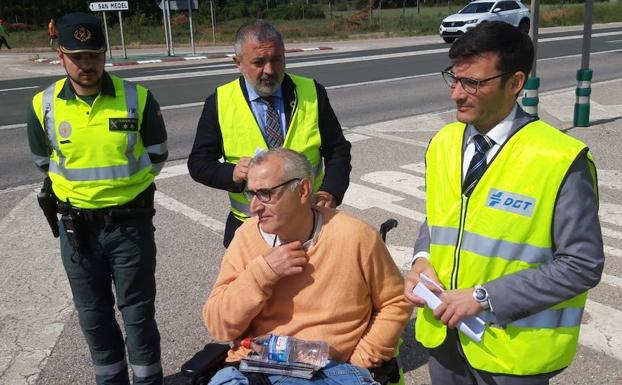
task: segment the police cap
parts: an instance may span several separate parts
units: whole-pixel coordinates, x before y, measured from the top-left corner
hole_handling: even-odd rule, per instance
[[[65,15],[59,20],[58,27],[58,42],[60,50],[64,53],[80,53],[84,52],[97,53],[102,53],[106,51],[106,46],[101,24],[98,18],[92,15],[78,12],[79,13],[70,13]]]

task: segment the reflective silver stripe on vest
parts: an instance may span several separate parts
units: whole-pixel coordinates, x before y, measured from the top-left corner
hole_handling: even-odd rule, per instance
[[[125,359],[117,362],[109,365],[94,365],[94,371],[96,376],[114,375],[124,370],[127,366]]]
[[[50,158],[33,154],[34,163],[39,167],[42,167],[48,165],[50,162]]]
[[[151,145],[146,147],[148,153],[158,155],[162,155],[166,153],[168,151],[167,147],[167,143],[166,141],[160,144]]]
[[[56,134],[55,125],[54,105],[55,95],[55,83],[51,85],[44,91],[42,99],[43,118],[44,128],[46,130],[50,143],[59,156],[60,164],[64,167],[65,158],[61,151]]]
[[[524,318],[510,323],[509,326],[531,328],[548,328],[571,327],[580,326],[584,308],[565,308],[556,310],[548,309]]]
[[[145,377],[151,376],[162,372],[162,367],[160,361],[150,365],[138,365],[132,364],[130,365],[132,369],[135,376],[144,378]]]
[[[431,241],[433,244],[444,245],[456,245],[459,236],[458,229],[449,227],[432,226],[430,229],[431,237]]]
[[[87,168],[69,169],[63,168],[53,160],[50,163],[49,171],[63,176],[65,179],[73,181],[87,181],[111,179],[116,179],[125,177],[129,177],[136,172],[149,166],[151,163],[147,154],[143,154],[137,161],[133,162],[132,168],[128,167],[130,165],[124,165],[93,168]]]
[[[136,84],[127,81],[123,81],[123,86],[124,88],[127,118],[138,119],[138,96]],[[126,150],[126,157],[128,162],[127,166],[129,170],[129,175],[139,171],[139,159],[136,159],[133,154],[135,146],[137,142],[137,132],[128,132],[128,142]]]
[[[521,261],[532,264],[549,262],[552,258],[552,250],[548,248],[539,247],[531,245],[499,240],[470,232],[464,230],[461,246],[462,250],[469,251],[485,257],[497,257],[512,261]],[[444,245],[456,245],[458,237],[458,230],[454,228],[433,226],[431,229],[431,240],[433,244]]]
[[[230,197],[230,204],[232,208],[240,212],[249,217],[251,216],[250,209],[250,205],[247,205],[234,199]]]
[[[497,257],[513,261],[522,261],[530,264],[539,263],[546,263],[552,259],[552,250],[549,248],[544,248],[531,245],[499,240],[468,232],[465,231],[463,236],[462,245],[462,250],[470,251],[483,256],[492,257]]]

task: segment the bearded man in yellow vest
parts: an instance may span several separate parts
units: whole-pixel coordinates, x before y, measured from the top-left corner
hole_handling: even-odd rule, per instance
[[[415,245],[414,263],[405,281],[405,296],[419,308],[416,323],[416,339],[430,351],[429,371],[433,385],[466,384],[544,384],[570,364],[576,351],[580,325],[588,290],[599,282],[604,264],[603,244],[598,217],[598,199],[595,167],[590,152],[584,144],[523,111],[515,101],[535,60],[530,38],[506,22],[488,22],[471,29],[453,44],[448,54],[453,64],[442,73],[457,108],[457,122],[443,127],[430,142],[426,155],[427,218]],[[486,323],[480,343],[456,329],[460,321],[477,315]],[[423,280],[423,273],[444,290],[422,282],[440,298],[441,304],[433,310],[427,306],[424,298],[413,293],[413,288]]]
[[[249,202],[242,192],[246,184],[249,161],[257,152],[277,147],[285,147],[304,154],[311,163],[314,170],[313,186],[315,203],[319,206],[334,208],[341,203],[348,185],[351,168],[350,143],[344,138],[342,129],[330,104],[325,88],[312,79],[285,73],[285,50],[282,36],[272,25],[262,20],[255,20],[241,26],[236,34],[234,62],[243,76],[217,88],[216,92],[207,98],[198,125],[194,144],[188,160],[188,167],[191,177],[196,181],[211,187],[228,191],[230,202],[230,211],[226,225],[223,243],[227,248],[236,230],[250,215]]]
[[[167,135],[158,103],[146,88],[123,80],[104,71],[106,49],[103,31],[97,17],[82,13],[70,13],[59,21],[59,30],[57,56],[68,75],[36,95],[28,108],[28,139],[35,163],[46,176],[47,197],[44,211],[53,230],[60,230],[61,256],[70,284],[81,327],[90,350],[97,384],[130,385],[125,354],[126,344],[133,373],[133,384],[162,384],[163,378],[160,357],[160,337],[155,319],[156,285],[155,281],[156,251],[153,228],[155,177],[162,168],[167,157]],[[125,341],[115,317],[115,299],[123,319],[126,335]],[[56,228],[56,211],[62,215]]]

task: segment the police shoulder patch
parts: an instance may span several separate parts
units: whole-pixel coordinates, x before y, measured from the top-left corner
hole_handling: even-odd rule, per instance
[[[486,206],[495,209],[511,212],[517,214],[531,217],[536,204],[536,199],[534,198],[519,194],[492,188],[489,191],[488,197],[486,202]]]

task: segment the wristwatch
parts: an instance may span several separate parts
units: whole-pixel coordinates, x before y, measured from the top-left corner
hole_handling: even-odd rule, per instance
[[[474,288],[473,295],[474,300],[479,303],[481,307],[485,310],[491,309],[490,308],[489,296],[486,289],[480,285],[476,285]]]

